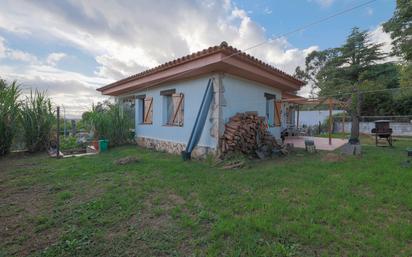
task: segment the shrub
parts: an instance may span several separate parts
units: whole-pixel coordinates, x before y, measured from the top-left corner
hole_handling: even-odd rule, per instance
[[[21,123],[23,128],[24,140],[27,148],[29,152],[35,152],[45,150],[48,145],[50,138],[51,130],[53,123],[55,119],[52,109],[51,101],[46,94],[41,92],[35,91],[34,93],[30,91],[30,95],[26,97],[24,104],[22,106],[21,119]]]
[[[87,112],[82,115],[83,123],[91,123],[94,134],[95,139],[108,139],[111,146],[112,145],[120,145],[124,144],[128,142],[130,136],[129,131],[132,125],[132,121],[130,117],[122,107],[123,106],[119,103],[112,104],[108,102],[104,102],[93,106],[91,111]]]
[[[60,137],[60,150],[66,150],[78,148],[80,146],[77,142],[77,138],[73,136],[68,136],[66,137]]]
[[[13,81],[10,85],[4,80],[0,79],[0,156],[4,155],[9,153],[13,138],[17,129],[18,117],[20,105],[18,98],[20,95],[21,91],[16,81]]]
[[[127,143],[129,139],[129,129],[131,126],[131,122],[130,115],[127,115],[125,110],[122,110],[121,105],[118,103],[110,106],[109,105],[109,109],[108,113],[110,124],[108,132],[109,132],[108,138],[110,143],[114,145],[119,145]]]

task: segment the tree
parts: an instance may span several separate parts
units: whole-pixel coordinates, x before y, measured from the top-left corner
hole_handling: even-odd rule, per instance
[[[403,88],[408,88],[412,87],[412,63],[410,64],[404,64],[400,69],[400,75],[399,73],[400,81],[400,87]]]
[[[304,73],[299,75],[309,81],[313,82],[320,90],[319,95],[335,95],[342,100],[350,100],[351,106],[349,111],[352,116],[352,125],[350,143],[359,143],[359,121],[361,110],[361,105],[362,97],[360,90],[368,80],[368,76],[365,76],[366,72],[376,65],[377,61],[382,60],[385,56],[381,51],[382,44],[377,44],[370,42],[368,33],[355,27],[344,44],[340,47],[317,52],[309,55],[306,60],[306,67]],[[301,67],[297,71],[302,72]]]
[[[393,16],[390,20],[383,24],[383,28],[385,32],[390,33],[392,39],[393,49],[393,53],[394,55],[403,57],[405,61],[412,62],[412,4],[411,0],[397,0],[397,4],[396,9]]]
[[[319,71],[323,69],[326,63],[336,56],[337,52],[335,49],[329,49],[322,51],[314,51],[308,54],[305,60],[305,69],[303,70],[298,66],[295,71],[294,76],[299,79],[303,81],[311,87],[310,94],[313,98],[315,96],[315,92],[319,89],[319,80],[317,76],[319,73]]]
[[[372,90],[370,91],[378,90],[378,91],[369,93],[364,95],[361,107],[361,115],[374,116],[396,115],[396,109],[394,105],[394,97],[398,91],[379,91],[380,90],[399,88],[399,70],[400,66],[396,64],[388,62],[389,63],[382,63],[371,66],[368,70],[364,71],[361,75],[362,86],[363,90]]]

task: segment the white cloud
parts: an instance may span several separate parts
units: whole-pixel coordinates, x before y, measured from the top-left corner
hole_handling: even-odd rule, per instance
[[[67,54],[60,52],[56,52],[58,53],[53,53],[49,54],[46,60],[46,63],[52,66],[56,66],[58,62],[59,62],[68,55],[65,55]]]
[[[60,70],[54,67],[65,55],[61,53],[51,53],[40,67],[29,66],[23,74],[32,81],[39,74],[42,81],[57,81],[62,82],[74,80],[85,85],[92,83],[98,78],[108,82],[139,72],[173,59],[226,41],[240,50],[269,39],[264,28],[255,22],[246,11],[238,8],[229,0],[163,1],[155,4],[150,0],[136,2],[131,0],[122,2],[102,1],[98,3],[91,1],[9,1],[3,0],[0,12],[0,28],[25,37],[35,37],[49,43],[58,43],[74,47],[93,56],[98,64],[93,78]],[[297,65],[303,65],[305,56],[317,46],[312,46],[305,49],[294,48],[285,38],[280,38],[247,52],[292,74]],[[46,77],[56,72],[53,76],[62,76],[66,78]],[[332,0],[324,0],[322,4],[331,4]],[[15,75],[21,74],[16,71]]]
[[[312,1],[318,4],[322,7],[327,7],[331,6],[334,2],[336,0],[308,0],[309,2],[313,2]]]
[[[180,56],[217,44],[224,40],[241,49],[267,39],[264,29],[251,19],[245,11],[236,7],[229,1],[166,1],[161,4],[154,5],[152,1],[142,1],[137,4],[133,1],[129,3],[121,4],[115,2],[103,1],[98,4],[92,2],[80,1],[65,2],[61,1],[43,2],[7,2],[8,8],[1,8],[0,14],[8,18],[8,25],[16,31],[29,31],[33,34],[46,35],[60,41],[62,40],[92,53],[100,65],[96,70],[96,74],[113,79],[117,79],[143,70]],[[288,67],[290,53],[286,52],[288,47],[283,41],[276,41],[261,50],[253,51],[266,61]],[[277,54],[276,58],[269,59],[266,53],[268,47]],[[297,53],[293,55],[302,59],[303,51],[296,48]],[[20,12],[7,12],[6,9],[16,9]],[[19,21],[10,25],[13,20]],[[31,22],[35,18],[37,22]]]
[[[4,38],[0,37],[0,58],[4,57],[6,49],[5,45],[4,41],[5,42]]]
[[[64,105],[67,113],[70,117],[80,117],[81,113],[90,109],[91,103],[101,101],[108,97],[101,96],[95,89],[111,82],[109,80],[98,77],[92,77],[83,75],[79,73],[66,71],[53,67],[45,65],[36,65],[18,66],[14,67],[10,66],[0,66],[0,77],[7,80],[18,80],[27,94],[30,89],[36,89],[42,91],[46,91],[55,105]]]
[[[0,59],[4,58],[6,59],[30,63],[37,63],[38,61],[37,57],[36,56],[26,52],[19,50],[8,48],[6,45],[6,41],[4,38],[0,37]]]
[[[380,25],[370,31],[369,33],[369,37],[372,43],[382,43],[383,45],[381,49],[383,53],[390,54],[392,50],[392,40],[389,34],[383,31],[382,25]],[[383,61],[400,61],[400,58],[392,56],[388,57]]]
[[[26,52],[18,50],[10,49],[6,49],[6,57],[12,60],[13,60],[30,63],[35,63],[38,61],[36,56]]]
[[[263,11],[264,13],[268,15],[271,14],[272,14],[273,11],[269,8],[267,7],[265,7]]]

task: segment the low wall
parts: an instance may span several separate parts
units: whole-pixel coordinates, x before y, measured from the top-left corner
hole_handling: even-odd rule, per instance
[[[156,150],[157,151],[167,152],[168,153],[180,155],[182,151],[186,150],[186,145],[180,143],[150,138],[144,137],[137,137],[136,139],[137,145],[147,148]],[[209,154],[215,154],[215,149],[209,148],[211,147],[200,146],[196,146],[192,152],[192,158],[200,159],[205,158]]]
[[[299,127],[304,126],[302,125],[310,126],[314,126],[319,124],[319,122],[323,123],[325,120],[329,118],[329,111],[327,110],[316,110],[314,111],[300,111],[299,114]],[[342,110],[333,110],[332,113],[333,115],[344,112]],[[297,121],[297,113],[296,110],[294,116],[295,121],[295,125]]]
[[[393,135],[396,136],[412,136],[412,123],[407,123],[391,122],[390,125],[393,131]],[[375,123],[373,122],[360,122],[360,133],[369,134],[371,134],[371,130],[375,127]],[[334,132],[342,132],[342,122],[334,122]],[[346,133],[350,132],[351,128],[351,122],[345,122],[344,126],[345,130]]]

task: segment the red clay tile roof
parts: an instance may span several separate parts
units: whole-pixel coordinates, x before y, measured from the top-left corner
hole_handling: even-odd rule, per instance
[[[98,91],[102,91],[106,89],[111,88],[124,83],[160,72],[181,64],[189,62],[203,57],[214,53],[223,52],[229,55],[225,58],[230,58],[235,56],[239,58],[251,61],[255,64],[264,69],[270,72],[273,72],[280,76],[284,78],[292,81],[302,86],[305,83],[281,70],[276,68],[271,65],[260,60],[255,57],[248,54],[229,45],[224,41],[220,44],[179,58],[165,63],[155,67],[125,78],[112,83],[103,87],[97,89]]]

